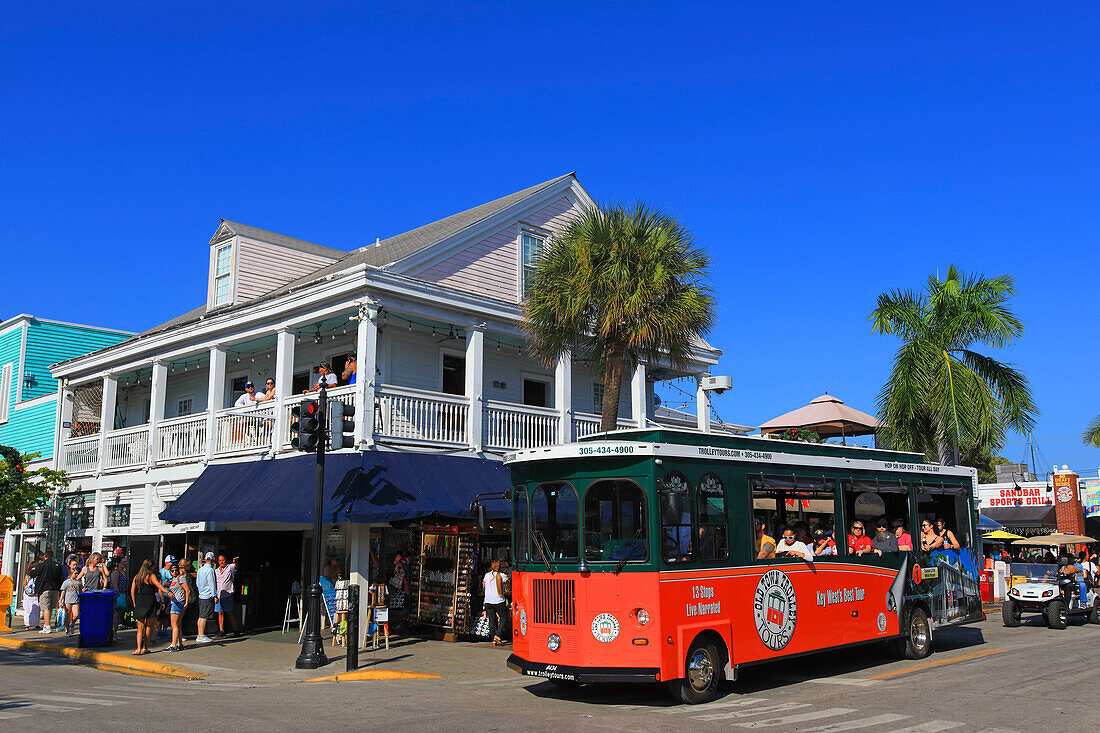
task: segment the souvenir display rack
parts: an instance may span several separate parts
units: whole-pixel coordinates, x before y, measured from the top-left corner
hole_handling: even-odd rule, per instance
[[[470,616],[471,588],[473,581],[471,576],[476,564],[476,536],[459,532],[457,527],[433,527],[424,529],[422,534],[419,561],[415,577],[417,585],[417,620],[422,624],[435,627],[451,634],[467,633],[472,623]]]

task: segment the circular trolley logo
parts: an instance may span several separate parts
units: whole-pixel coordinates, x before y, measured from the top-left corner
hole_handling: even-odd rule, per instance
[[[886,615],[881,612],[878,614],[877,621],[878,629],[880,633],[884,633],[886,630],[887,622]]]
[[[592,623],[591,628],[593,636],[599,641],[604,643],[608,643],[614,640],[619,635],[620,627],[618,620],[612,615],[608,613],[601,613],[595,617]]]
[[[797,615],[797,606],[795,590],[787,575],[779,570],[770,570],[762,576],[757,585],[754,598],[754,613],[756,629],[761,640],[768,648],[777,651],[783,649],[790,641],[795,630]]]
[[[522,636],[526,636],[527,632],[527,628],[528,622],[526,611],[525,609],[521,609],[520,614],[520,631]]]

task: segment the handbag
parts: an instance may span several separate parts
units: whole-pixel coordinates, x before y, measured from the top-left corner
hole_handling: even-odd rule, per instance
[[[394,592],[389,595],[388,602],[388,607],[395,609],[405,609],[405,593],[401,592]]]
[[[489,638],[490,634],[490,624],[487,612],[482,612],[476,621],[473,633],[475,636],[483,638]]]

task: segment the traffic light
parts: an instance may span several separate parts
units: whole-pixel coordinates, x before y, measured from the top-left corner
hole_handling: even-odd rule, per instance
[[[331,450],[338,450],[342,448],[351,448],[355,446],[354,436],[347,433],[354,433],[354,422],[348,418],[354,417],[355,406],[336,401],[329,401],[329,429]]]
[[[324,432],[320,420],[320,406],[317,401],[307,400],[291,408],[291,423],[290,427],[291,445],[296,449],[309,452],[315,452]]]

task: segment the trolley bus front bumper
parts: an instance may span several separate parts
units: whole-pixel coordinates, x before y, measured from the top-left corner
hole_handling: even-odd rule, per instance
[[[528,676],[581,683],[652,683],[661,679],[660,670],[656,668],[579,667],[531,662],[512,654],[507,661],[508,667],[521,674]]]

